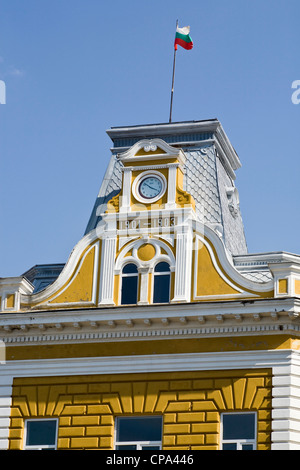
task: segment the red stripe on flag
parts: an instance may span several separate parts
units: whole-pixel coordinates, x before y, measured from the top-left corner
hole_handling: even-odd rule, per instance
[[[193,42],[186,42],[184,41],[180,38],[176,38],[175,41],[175,47],[178,44],[179,45],[185,49],[187,50],[191,50],[193,47]]]

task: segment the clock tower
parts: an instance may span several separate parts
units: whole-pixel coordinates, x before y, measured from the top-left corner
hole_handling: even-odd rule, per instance
[[[106,212],[102,216],[111,235],[108,243],[103,245],[103,253],[106,257],[114,256],[113,251],[117,245],[121,248],[117,265],[114,270],[106,270],[106,274],[103,278],[106,286],[101,292],[110,293],[110,297],[103,297],[101,302],[113,305],[122,301],[122,288],[117,289],[119,293],[116,297],[115,287],[122,275],[122,266],[128,253],[127,245],[136,239],[134,251],[137,255],[132,257],[133,262],[139,261],[138,272],[140,276],[140,295],[137,300],[138,305],[151,304],[155,294],[150,287],[153,273],[155,256],[147,259],[141,259],[141,253],[147,252],[147,258],[152,250],[155,254],[169,253],[165,260],[169,262],[167,269],[171,273],[180,272],[181,276],[177,275],[174,279],[174,287],[168,296],[167,302],[190,301],[191,254],[189,245],[192,238],[191,230],[184,226],[184,221],[195,219],[195,203],[192,196],[183,189],[184,168],[186,157],[182,149],[172,147],[159,137],[152,139],[142,139],[127,150],[117,155],[117,161],[121,163],[122,181],[121,191],[108,202]],[[176,240],[183,238],[187,243],[178,244],[178,251],[182,253],[178,258],[177,267],[172,249]],[[106,249],[111,251],[110,255],[106,254]],[[129,250],[132,256],[133,252]]]
[[[182,185],[184,169],[184,165],[186,158],[182,150],[174,148],[169,145],[161,139],[156,138],[151,140],[142,140],[135,144],[133,147],[117,156],[122,165],[123,179],[123,185],[120,195],[120,212],[131,212],[149,210],[154,205],[164,211],[177,208],[180,196],[183,192]]]

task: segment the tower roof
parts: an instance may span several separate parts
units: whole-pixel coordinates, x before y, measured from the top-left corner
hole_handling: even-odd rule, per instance
[[[236,170],[241,167],[241,162],[218,119],[190,121],[117,127],[110,128],[107,132],[112,141],[111,158],[86,229],[86,234],[95,228],[101,219],[100,213],[104,213],[107,202],[120,191],[122,183],[121,162],[117,156],[131,147],[137,142],[143,139],[161,139],[171,146],[182,149],[186,157],[184,168],[184,189],[193,196],[196,204],[196,211],[198,219],[212,228],[223,238],[226,247],[232,255],[247,254],[247,249],[242,219],[239,206],[238,192],[234,182],[236,178]]]

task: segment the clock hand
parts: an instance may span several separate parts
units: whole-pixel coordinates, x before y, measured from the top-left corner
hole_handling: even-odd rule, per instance
[[[157,188],[155,188],[149,185],[148,183],[144,182],[144,185],[147,185],[150,189],[155,190],[159,189]]]

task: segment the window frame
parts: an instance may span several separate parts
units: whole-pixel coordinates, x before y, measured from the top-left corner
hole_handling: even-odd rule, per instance
[[[57,450],[58,432],[58,418],[29,418],[25,420],[24,428],[23,445],[23,450]],[[56,423],[55,436],[55,443],[53,444],[32,445],[26,444],[27,438],[28,428],[27,426],[29,422],[44,422],[47,421],[55,421]]]
[[[153,279],[152,298],[152,304],[159,304],[161,303],[166,304],[170,303],[171,299],[171,266],[169,262],[165,260],[159,260],[155,265],[153,269]],[[155,280],[160,276],[167,276],[168,274],[169,280],[169,286],[168,299],[170,299],[166,302],[156,302],[154,301],[155,297]],[[166,263],[169,267],[169,271],[157,272],[155,271],[156,267],[161,263]]]
[[[153,416],[145,415],[141,416],[118,416],[115,418],[114,429],[114,450],[123,450],[121,449],[117,449],[118,446],[129,445],[133,446],[134,444],[137,448],[131,450],[147,450],[142,447],[151,447],[156,446],[158,447],[157,451],[162,449],[163,426],[163,415],[151,415]],[[161,417],[161,441],[152,441],[148,440],[142,441],[117,441],[118,425],[118,421],[123,418],[131,419],[133,420],[138,419],[149,418]]]
[[[253,449],[251,450],[256,450],[257,448],[257,412],[255,411],[244,412],[242,411],[237,411],[235,412],[227,412],[221,413],[220,434],[220,450],[225,450],[227,449],[223,449],[223,445],[226,444],[236,444],[236,451],[245,450],[241,447],[244,445],[252,445]],[[239,439],[223,439],[223,419],[224,415],[247,415],[251,414],[255,416],[254,425],[254,438],[252,439],[247,438]]]
[[[122,267],[121,272],[120,301],[120,305],[137,305],[139,298],[139,286],[140,278],[139,274],[138,267],[135,262],[130,261],[125,263]],[[136,302],[134,303],[122,303],[123,289],[123,280],[124,278],[128,278],[131,277],[135,277],[137,282],[136,291]],[[129,265],[133,265],[136,267],[137,271],[136,273],[123,273],[124,268]]]

